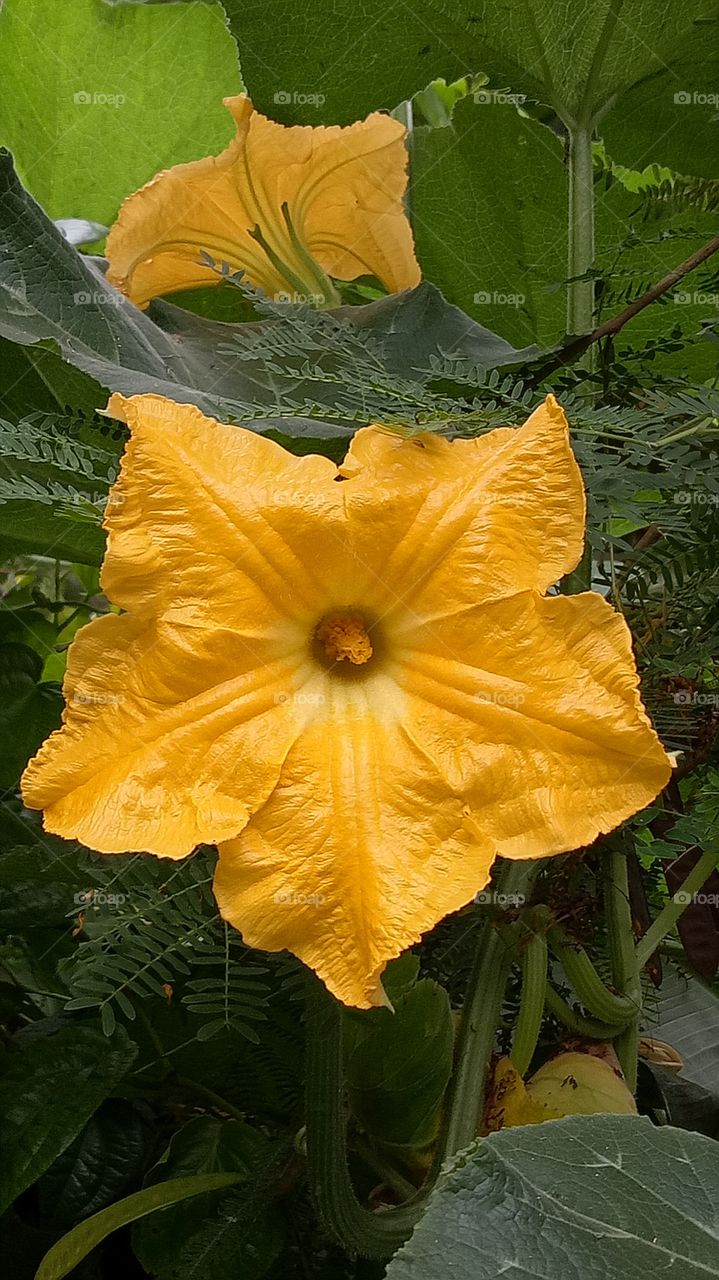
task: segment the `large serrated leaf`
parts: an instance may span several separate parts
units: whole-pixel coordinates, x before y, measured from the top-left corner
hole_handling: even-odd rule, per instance
[[[412,139],[412,205],[417,251],[423,270],[462,309],[520,345],[553,341],[563,330],[565,298],[560,286],[566,277],[566,214],[567,182],[560,140],[537,121],[521,116],[511,103],[475,102],[470,98],[456,106],[451,125],[443,129],[417,128]],[[537,217],[537,193],[541,191],[541,217]]]
[[[469,73],[486,72],[495,86],[552,106],[565,121],[610,122],[612,147],[621,162],[640,169],[651,161],[670,163],[682,154],[703,173],[712,160],[701,153],[717,109],[711,93],[716,87],[716,45],[719,10],[715,0],[688,0],[680,6],[671,0],[584,0],[569,7],[554,0],[515,3],[508,0],[415,0],[396,9],[382,0],[367,0],[349,8],[344,0],[274,0],[271,24],[262,0],[224,0],[238,42],[244,73],[256,104],[282,120],[305,123],[348,122],[375,109],[391,109],[441,75],[449,79]],[[630,97],[631,120],[623,131],[624,97],[639,85],[639,102],[661,102],[662,112],[634,110],[636,102]],[[676,94],[703,95],[703,101],[674,100]],[[482,126],[491,133],[494,125],[491,106]],[[307,60],[307,49],[322,51],[315,59]],[[491,188],[501,176],[492,171]]]
[[[655,1280],[658,1275],[673,1275],[682,1280],[702,1280],[716,1275],[719,1250],[719,1168],[714,1141],[667,1126],[655,1128],[648,1119],[628,1116],[584,1116],[502,1131],[460,1153],[444,1172],[415,1231],[387,1268],[387,1280],[527,1280]]]
[[[125,5],[110,7],[102,0],[76,0],[59,6],[56,0],[6,0],[0,8],[0,143],[15,150],[24,182],[52,218],[82,217],[107,225],[115,218],[121,200],[164,168],[215,153],[229,143],[233,133],[233,121],[222,104],[222,98],[242,91],[235,47],[219,4],[186,4],[167,7]]]

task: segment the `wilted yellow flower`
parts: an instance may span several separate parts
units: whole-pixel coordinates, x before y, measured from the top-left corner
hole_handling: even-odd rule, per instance
[[[408,178],[404,125],[378,112],[350,126],[284,126],[257,113],[246,95],[224,99],[237,124],[237,136],[220,155],[165,170],[125,201],[107,239],[108,279],[143,308],[155,296],[218,282],[218,276],[201,263],[201,250],[235,270],[244,269],[248,280],[272,298],[306,300],[318,306],[336,305],[341,301],[331,279],[352,280],[364,275],[376,276],[390,292],[415,287],[420,278],[411,229],[402,204]]]
[[[637,1114],[636,1102],[617,1065],[591,1051],[565,1051],[549,1060],[525,1082],[507,1057],[500,1059],[495,1066],[485,1110],[485,1127],[488,1132],[510,1127],[541,1123],[571,1115],[602,1114]]]
[[[46,829],[104,852],[139,850],[181,859],[202,841],[221,846],[215,889],[221,911],[253,947],[294,951],[345,1002],[363,1007],[381,1002],[384,964],[486,885],[495,856],[530,859],[586,845],[650,802],[670,777],[670,764],[641,706],[628,627],[597,594],[547,597],[544,593],[580,558],[585,498],[562,410],[551,396],[520,429],[502,428],[474,440],[450,442],[427,434],[404,438],[375,426],[358,431],[341,467],[320,456],[296,457],[262,436],[207,420],[197,409],[155,396],[111,397],[109,411],[129,424],[131,436],[108,510],[103,589],[127,613],[98,618],[80,632],[69,653],[64,727],[50,737],[24,775],[24,801],[45,811]]]

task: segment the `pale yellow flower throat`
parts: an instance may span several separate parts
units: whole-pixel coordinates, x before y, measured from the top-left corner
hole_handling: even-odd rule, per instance
[[[373,655],[373,649],[367,630],[365,620],[358,613],[336,613],[324,619],[317,628],[315,635],[327,659],[333,662],[347,661],[356,666],[366,664]]]

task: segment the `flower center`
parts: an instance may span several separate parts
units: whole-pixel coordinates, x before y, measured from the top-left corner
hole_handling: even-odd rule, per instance
[[[373,654],[373,647],[369,636],[365,619],[357,612],[346,611],[332,614],[325,618],[318,626],[315,632],[315,640],[325,660],[331,663],[348,662],[356,666],[361,666],[368,662]]]

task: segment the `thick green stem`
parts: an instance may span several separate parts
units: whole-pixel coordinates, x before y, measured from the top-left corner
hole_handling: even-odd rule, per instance
[[[550,931],[549,940],[555,954],[560,961],[569,982],[584,1007],[603,1022],[626,1025],[636,1016],[638,1005],[628,994],[617,995],[610,991],[603,982],[583,947],[572,940],[558,925]]]
[[[467,1146],[477,1135],[484,1109],[486,1082],[508,976],[515,956],[519,937],[517,925],[501,932],[491,920],[486,920],[480,937],[462,1015],[458,1039],[457,1062],[440,1143],[441,1155],[445,1159]],[[497,892],[507,898],[515,895],[520,902],[528,897],[532,885],[541,867],[541,862],[506,862],[497,880]]]
[[[613,1043],[627,1084],[632,1092],[636,1089],[639,1039],[639,1024],[642,1006],[641,971],[637,959],[630,902],[626,851],[619,844],[614,844],[606,851],[604,863],[605,913],[613,982],[619,992],[634,1005],[635,1013]]]
[[[544,1012],[548,959],[546,932],[538,930],[528,940],[521,953],[523,979],[520,1006],[511,1053],[511,1060],[518,1074],[523,1076],[529,1068],[536,1049]]]
[[[460,1027],[457,1067],[433,1166],[420,1192],[400,1207],[376,1214],[366,1209],[357,1201],[347,1165],[347,1156],[340,1006],[316,979],[311,978],[307,1009],[306,1104],[308,1172],[318,1216],[328,1232],[350,1252],[379,1258],[391,1255],[410,1234],[435,1183],[443,1159],[469,1144],[476,1137],[484,1107],[485,1085],[508,975],[516,950],[521,928],[518,921],[501,931],[490,918],[483,925]],[[541,867],[541,862],[506,862],[497,881],[498,900],[523,904]]]
[[[592,331],[594,319],[594,280],[590,275],[594,261],[594,201],[592,135],[591,125],[584,121],[578,121],[570,127],[569,155],[568,266],[567,330],[570,335],[583,335]]]
[[[548,982],[545,991],[545,1000],[547,1009],[572,1032],[578,1036],[601,1040],[613,1040],[622,1030],[622,1024],[610,1024],[597,1019],[587,1017],[579,1013],[568,1004]]]
[[[306,1074],[307,1084],[306,1105],[308,1170],[310,1185],[318,1216],[328,1233],[340,1242],[348,1252],[379,1258],[390,1256],[407,1239],[419,1217],[432,1184],[432,1179],[414,1199],[401,1207],[381,1213],[374,1213],[362,1206],[355,1195],[347,1165],[346,1124],[342,1054],[341,1007],[317,979],[308,978]]]
[[[672,929],[696,893],[706,881],[719,862],[719,851],[715,848],[704,852],[673,897],[663,908],[637,946],[636,957],[639,971],[644,967],[658,946]]]

